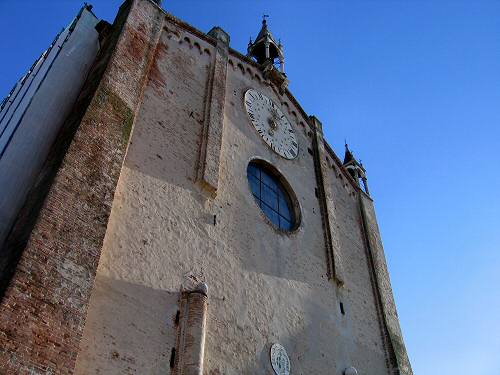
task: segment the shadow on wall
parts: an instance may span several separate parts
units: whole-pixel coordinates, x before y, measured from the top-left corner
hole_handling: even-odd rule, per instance
[[[224,337],[224,332],[217,329],[217,315],[216,300],[209,300],[209,312],[208,333],[211,339],[207,341],[205,356],[205,368],[211,374],[233,373],[237,370],[244,374],[273,374],[269,357],[270,346],[275,342],[281,343],[286,349],[291,361],[293,374],[323,374],[340,373],[345,368],[353,365],[364,373],[381,374],[386,372],[383,354],[353,341],[352,334],[343,322],[339,314],[316,302],[316,298],[291,295],[291,299],[280,296],[271,306],[277,310],[260,326],[250,319],[245,322],[254,326],[246,327],[241,321],[234,321],[230,318],[220,323],[233,326],[228,332],[237,332],[237,325],[243,329],[242,336],[235,335]],[[86,326],[76,367],[75,374],[102,373],[136,373],[159,374],[170,373],[170,351],[176,344],[177,328],[175,324],[179,293],[159,290],[108,278],[104,276],[98,276],[88,313]],[[265,299],[254,301],[254,316],[270,308]],[[240,348],[252,348],[257,349],[241,355]],[[209,346],[214,340],[223,345]],[[247,341],[244,335],[255,335]],[[332,345],[333,336],[338,345]],[[225,364],[217,365],[217,360]]]
[[[160,290],[109,278],[98,274],[96,278],[87,316],[85,330],[80,346],[80,350],[74,374],[107,373],[111,374],[126,373],[168,374],[170,370],[170,354],[172,347],[175,347],[177,330],[175,319],[178,307],[179,292]]]
[[[217,374],[234,373],[236,369],[242,374],[257,374],[274,375],[270,361],[270,348],[273,343],[279,343],[284,346],[291,361],[291,373],[299,375],[319,374],[317,375],[341,374],[345,368],[352,366],[356,367],[360,373],[381,374],[386,374],[385,359],[383,352],[375,350],[354,341],[352,333],[340,316],[334,312],[315,302],[315,298],[307,298],[301,301],[290,301],[290,305],[298,306],[297,312],[300,316],[294,316],[287,312],[286,306],[277,307],[276,315],[269,322],[267,336],[260,337],[264,345],[256,351],[254,360],[239,364],[233,363],[233,367],[226,368],[216,366],[209,374]],[[250,327],[262,332],[263,327]],[[238,347],[238,343],[233,341],[234,347]],[[338,343],[332,345],[332,341]],[[209,353],[211,348],[207,347]]]

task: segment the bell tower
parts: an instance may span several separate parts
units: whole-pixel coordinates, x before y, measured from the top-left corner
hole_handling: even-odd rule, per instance
[[[280,92],[284,92],[289,82],[285,73],[285,61],[283,49],[284,48],[280,40],[277,41],[269,29],[267,22],[268,15],[263,15],[262,26],[255,40],[250,39],[247,49],[247,56],[253,59],[260,65],[265,77],[275,84],[279,88]]]

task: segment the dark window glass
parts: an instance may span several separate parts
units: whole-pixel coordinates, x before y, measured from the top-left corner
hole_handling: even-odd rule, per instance
[[[254,176],[249,174],[248,177],[252,192],[256,195],[259,196],[260,188],[260,179],[259,179]]]
[[[283,230],[288,231],[293,230],[295,223],[294,213],[289,195],[279,180],[271,171],[266,168],[264,164],[251,162],[247,169],[247,175],[252,192],[260,207],[267,217],[278,227]]]
[[[260,179],[260,170],[254,165],[250,164],[248,167],[247,171],[249,175],[252,175]]]
[[[271,190],[266,184],[262,184],[261,187],[261,200],[267,205],[274,210],[278,212],[278,196],[275,191]]]
[[[274,177],[267,172],[263,170],[261,170],[261,177],[263,184],[264,184],[274,191],[277,192],[278,188],[277,184],[278,184]]]

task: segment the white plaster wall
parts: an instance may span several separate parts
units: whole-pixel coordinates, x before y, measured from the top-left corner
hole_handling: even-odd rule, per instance
[[[133,131],[118,185],[105,239],[76,370],[76,374],[97,373],[116,374],[129,373],[169,374],[168,356],[175,343],[176,329],[173,323],[179,290],[205,280],[209,287],[209,313],[204,374],[272,374],[269,358],[269,345],[278,341],[286,348],[291,360],[292,374],[340,375],[347,366],[354,365],[361,374],[387,374],[382,344],[360,229],[356,201],[336,178],[330,179],[336,193],[335,203],[347,276],[345,288],[340,290],[327,279],[325,247],[319,207],[315,192],[316,182],[312,157],[307,150],[311,145],[307,125],[297,109],[265,83],[256,68],[231,56],[228,71],[219,185],[216,198],[212,199],[194,183],[202,125],[207,74],[214,54],[212,45],[168,22],[160,40],[165,46],[153,70],[155,78],[150,80]],[[290,234],[279,233],[269,224],[254,201],[246,177],[247,164],[254,157],[265,159],[277,167],[293,188],[301,206],[302,220],[299,230]],[[243,107],[243,95],[247,88],[255,88],[283,105],[283,110],[292,122],[299,140],[299,156],[294,160],[285,160],[271,151],[250,124]],[[339,309],[340,299],[346,304],[347,315],[342,316]]]
[[[98,19],[84,7],[74,29],[70,34],[69,26],[60,35],[50,53],[37,64],[33,72],[22,86],[20,85],[0,114],[0,243],[4,241],[33,183],[43,164],[60,127],[71,110],[99,49],[98,34],[95,29]]]

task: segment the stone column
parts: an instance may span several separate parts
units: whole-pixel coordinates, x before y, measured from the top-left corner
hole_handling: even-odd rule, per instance
[[[267,61],[270,57],[270,43],[271,42],[267,41],[265,43],[265,57]]]

